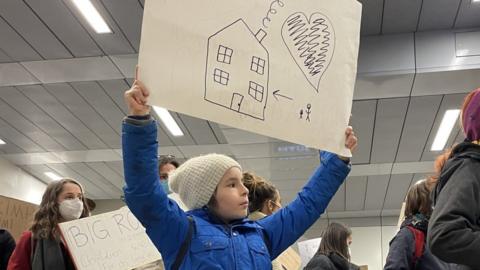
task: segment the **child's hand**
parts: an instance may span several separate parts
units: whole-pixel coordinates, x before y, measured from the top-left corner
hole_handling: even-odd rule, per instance
[[[357,137],[356,137],[352,127],[350,126],[349,125],[346,129],[345,134],[346,135],[345,146],[353,152],[356,149],[357,145]]]
[[[148,104],[148,100],[149,92],[144,86],[138,79],[138,67],[137,65],[135,75],[135,80],[131,88],[124,93],[124,97],[129,111],[129,115],[145,115],[149,114],[150,108]]]
[[[346,137],[345,142],[345,147],[347,147],[352,152],[355,150],[358,144],[357,143],[357,137],[356,137],[352,127],[350,126],[349,125],[346,129],[345,134]],[[348,160],[350,159],[346,157],[338,156],[343,160]]]

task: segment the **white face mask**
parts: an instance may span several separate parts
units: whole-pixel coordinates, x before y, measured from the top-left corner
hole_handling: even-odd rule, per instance
[[[67,221],[69,221],[79,219],[83,211],[83,203],[80,199],[76,198],[74,199],[66,199],[60,203],[59,208],[60,213],[63,218]]]

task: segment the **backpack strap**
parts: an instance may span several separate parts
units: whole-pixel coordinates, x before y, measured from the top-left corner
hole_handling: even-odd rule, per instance
[[[179,269],[188,250],[190,246],[193,235],[195,224],[194,220],[192,216],[187,216],[189,224],[187,235],[184,241],[181,246],[176,258],[173,264],[171,269],[173,270],[177,270]]]
[[[269,238],[266,232],[262,228],[261,232],[263,240],[267,248],[270,255],[271,255],[271,243]]]
[[[407,228],[411,231],[414,236],[415,244],[415,249],[413,258],[412,262],[414,268],[416,265],[418,261],[423,254],[425,245],[425,235],[423,231],[417,229],[410,225],[407,226]]]

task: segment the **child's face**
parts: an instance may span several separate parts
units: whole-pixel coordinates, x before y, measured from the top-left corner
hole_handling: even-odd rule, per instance
[[[248,213],[248,189],[243,185],[242,178],[242,173],[240,169],[236,167],[231,167],[225,174],[218,185],[215,195],[216,202],[215,209],[216,214],[225,221],[229,221],[246,217]]]

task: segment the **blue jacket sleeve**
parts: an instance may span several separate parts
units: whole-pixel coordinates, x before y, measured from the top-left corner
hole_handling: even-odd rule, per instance
[[[258,221],[258,224],[263,227],[270,241],[271,255],[272,259],[276,258],[282,252],[291,245],[317,220],[327,207],[331,199],[345,179],[350,171],[350,165],[338,158],[335,154],[322,151],[320,155],[321,163],[295,200],[274,214]]]
[[[158,162],[157,158],[158,144],[156,140],[157,136],[157,131],[156,122],[152,121],[146,125],[138,126],[124,122],[123,125],[122,142],[125,179],[126,183],[124,190],[126,202],[131,211],[144,226],[148,235],[162,255],[164,261],[168,264],[173,261],[180,246],[186,236],[188,228],[188,222],[186,214],[179,207],[175,202],[169,199],[163,190],[159,182],[158,175]]]
[[[413,257],[415,247],[415,239],[413,234],[408,228],[404,227],[397,234],[390,243],[389,251],[384,268],[384,270],[410,270],[412,265]]]

